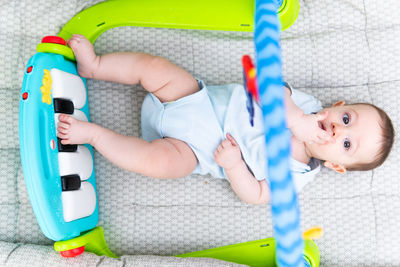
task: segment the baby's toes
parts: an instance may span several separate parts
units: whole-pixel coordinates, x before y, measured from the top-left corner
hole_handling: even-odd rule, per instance
[[[64,122],[59,122],[58,125],[58,129],[62,128],[65,129],[69,129],[70,126],[71,125]]]
[[[71,38],[67,41],[67,42],[69,46],[71,42],[72,45],[76,45],[78,44],[83,40],[86,38],[82,35],[77,34],[73,34]]]
[[[72,143],[68,140],[70,139],[62,139],[61,137],[62,141],[61,139],[61,144],[66,145],[68,145]]]
[[[69,133],[69,130],[64,128],[59,127],[58,129],[57,129],[59,133],[66,135]]]
[[[72,38],[67,41],[68,46],[74,50],[77,46],[79,42],[79,39],[75,38]]]
[[[59,117],[59,121],[62,123],[68,124],[72,124],[74,121],[74,120],[71,116],[64,114],[60,114]]]
[[[80,40],[83,36],[84,35],[77,34],[73,34],[71,38],[73,40]]]
[[[62,141],[66,141],[67,142],[66,140],[68,140],[68,135],[63,133],[59,131],[58,133],[57,131],[57,137],[61,139]],[[67,144],[65,143],[61,142],[64,144]]]

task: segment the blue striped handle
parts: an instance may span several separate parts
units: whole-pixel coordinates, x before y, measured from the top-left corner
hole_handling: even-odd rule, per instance
[[[280,47],[280,27],[279,20],[277,16],[278,4],[277,0],[256,0],[255,27],[255,39],[257,70],[257,79],[264,122],[267,157],[267,166],[268,171],[267,176],[270,182],[271,192],[271,201],[274,230],[274,235],[276,242],[276,250],[278,267],[290,266],[304,267],[303,253],[304,245],[301,235],[300,224],[300,214],[295,190],[290,171],[290,133],[286,126],[282,72],[281,54]]]

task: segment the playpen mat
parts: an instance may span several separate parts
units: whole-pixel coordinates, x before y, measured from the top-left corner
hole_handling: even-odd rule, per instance
[[[254,206],[243,203],[234,194],[227,181],[197,175],[175,180],[155,180],[119,169],[95,152],[95,159],[100,219],[110,249],[119,255],[170,255],[270,237],[272,233],[269,205]],[[367,0],[338,1],[320,0],[301,0],[299,17],[295,24],[282,35],[284,76],[294,87],[315,95],[326,106],[343,99],[349,102],[371,102],[384,108],[392,118],[397,130],[400,119],[400,17],[393,11],[400,9],[398,0],[381,1]],[[32,211],[26,191],[19,157],[18,136],[18,116],[19,96],[25,65],[43,36],[56,34],[68,20],[81,10],[98,2],[93,0],[77,1],[45,0],[1,1],[0,7],[0,214],[0,259],[11,266],[31,264],[40,266],[45,260],[62,266],[65,262],[43,245],[53,244],[41,232]],[[326,234],[317,242],[321,253],[321,266],[399,266],[398,241],[400,237],[400,208],[399,149],[396,142],[393,152],[385,164],[374,171],[352,173],[341,175],[325,169],[316,178],[299,196],[303,230],[319,224]],[[100,54],[116,51],[140,51],[166,57],[209,84],[242,83],[241,55],[253,52],[252,33],[244,33],[123,27],[105,32],[95,43],[95,50]],[[88,80],[88,90],[91,120],[123,134],[140,136],[140,107],[146,92],[140,87]],[[86,256],[72,261],[79,263],[93,262]],[[133,263],[133,258],[128,257],[126,261]]]

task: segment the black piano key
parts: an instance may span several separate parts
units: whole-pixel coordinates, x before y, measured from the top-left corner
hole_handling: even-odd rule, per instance
[[[77,151],[77,147],[79,146],[75,145],[65,145],[61,143],[61,139],[57,137],[58,151],[61,152],[75,152]]]
[[[67,191],[78,190],[81,186],[81,180],[79,176],[79,175],[74,174],[72,175],[61,176],[61,179],[62,191]]]
[[[54,107],[55,113],[73,114],[74,110],[73,102],[67,99],[59,98],[54,98]]]

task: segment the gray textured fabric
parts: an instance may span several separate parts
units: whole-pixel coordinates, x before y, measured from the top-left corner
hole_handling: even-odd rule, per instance
[[[85,253],[78,257],[72,258],[63,258],[49,246],[36,245],[30,244],[21,244],[9,243],[0,241],[0,258],[1,266],[10,267],[27,267],[25,266],[35,267],[52,266],[56,267],[79,266],[114,267],[128,267],[132,266],[139,267],[147,267],[158,266],[162,267],[183,266],[193,266],[197,267],[206,266],[213,267],[246,266],[242,265],[214,259],[202,258],[183,258],[145,255],[123,256],[117,259],[109,258],[105,256],[100,257],[90,253]]]
[[[243,203],[233,194],[228,182],[208,176],[193,175],[182,179],[164,181],[145,177],[118,169],[96,152],[95,160],[100,217],[99,224],[103,226],[110,249],[119,255],[171,255],[269,237],[272,233],[269,205],[254,206]],[[396,0],[381,1],[371,0],[300,0],[301,11],[295,24],[281,35],[285,77],[294,87],[314,95],[326,106],[343,99],[349,102],[371,102],[384,108],[392,118],[397,131],[400,120],[399,90],[400,84],[400,18],[395,11],[400,9],[400,2]],[[18,101],[25,65],[43,36],[56,34],[71,17],[82,9],[100,1],[22,0],[18,1],[0,1],[0,205],[0,262],[9,266],[33,266],[72,264],[110,266],[120,266],[121,262],[95,256],[87,253],[73,260],[63,260],[49,247],[38,246],[53,244],[40,231],[30,205],[25,186],[19,158],[18,137]],[[400,266],[399,239],[400,182],[398,178],[400,153],[397,141],[392,153],[383,166],[373,171],[352,173],[340,175],[326,169],[299,195],[303,229],[318,225],[324,228],[325,235],[317,242],[321,252],[321,266]],[[101,54],[116,51],[141,51],[167,57],[210,85],[231,82],[242,82],[240,59],[243,54],[253,54],[252,33],[240,33],[123,27],[110,30],[99,37],[95,44],[96,51]],[[140,109],[145,93],[141,87],[88,80],[88,89],[91,120],[123,134],[140,136]],[[194,262],[172,258],[123,256],[126,266],[135,265],[150,266],[155,264],[173,266],[177,264],[194,266]],[[12,243],[29,243],[23,246]],[[207,264],[198,260],[197,265]]]

